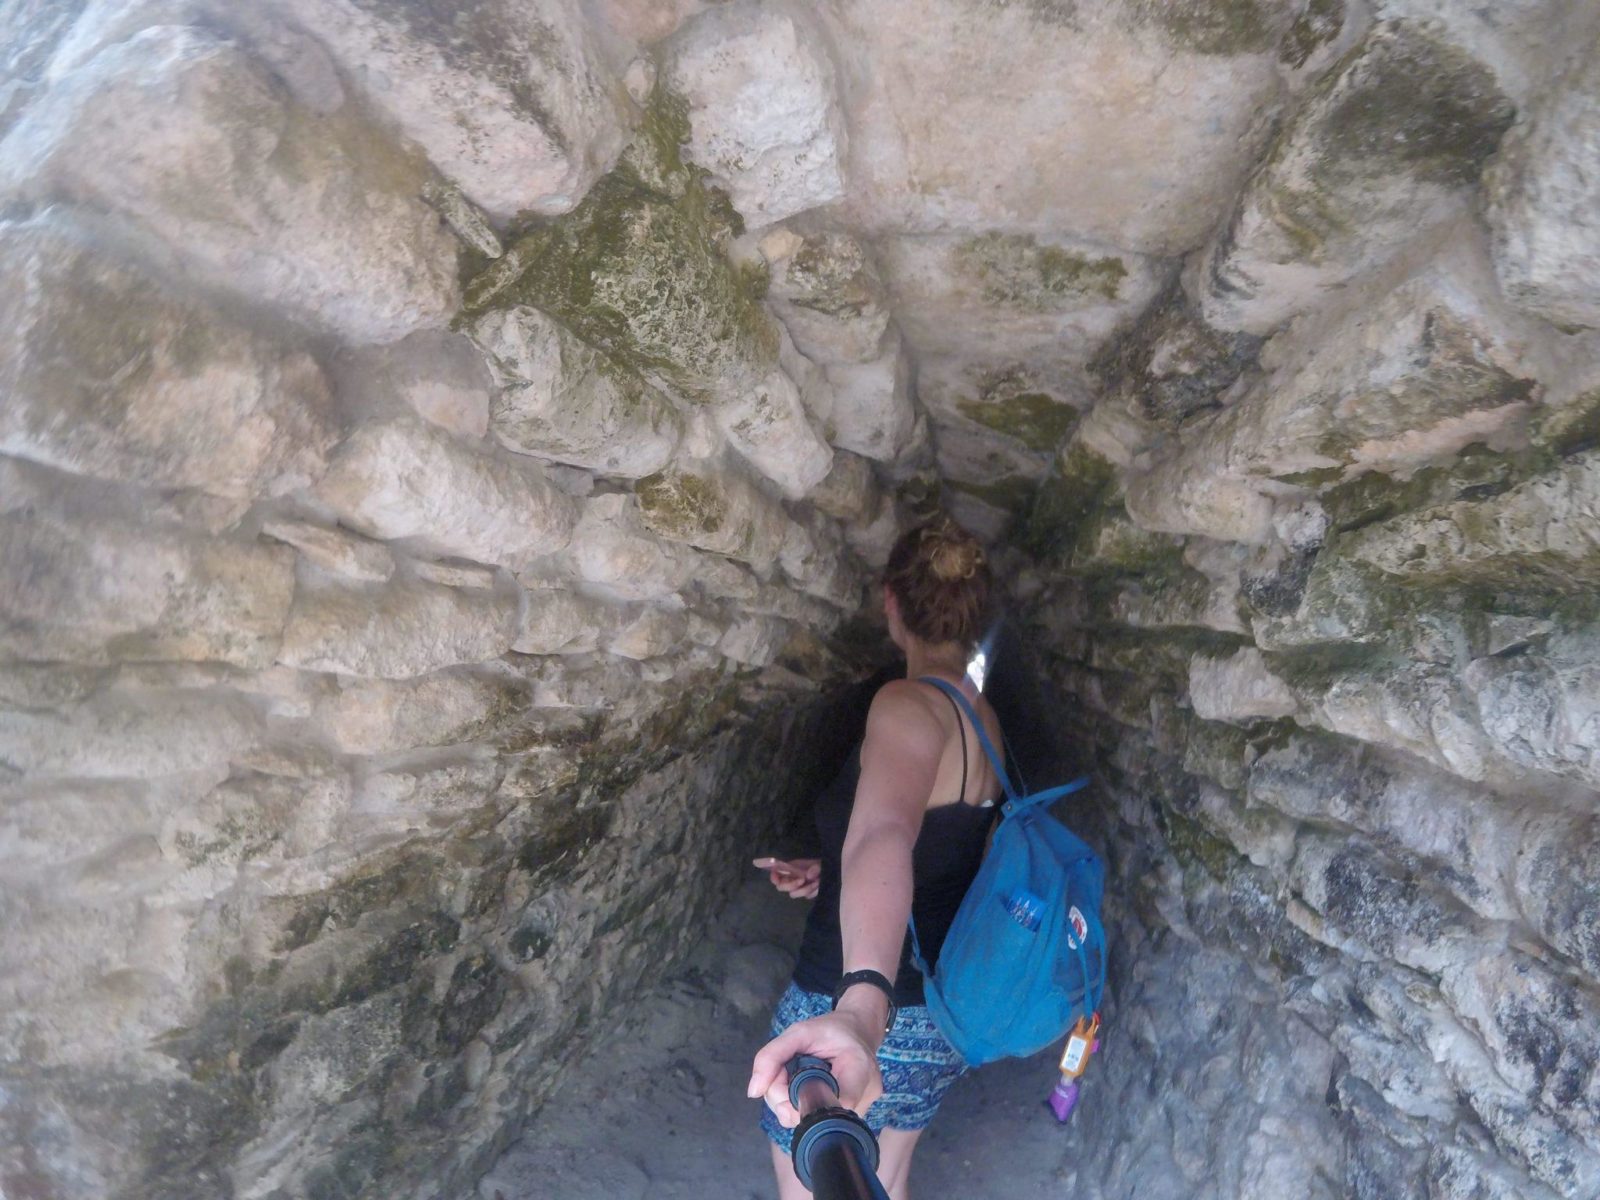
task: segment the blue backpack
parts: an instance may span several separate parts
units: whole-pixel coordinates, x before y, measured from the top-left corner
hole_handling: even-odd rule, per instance
[[[1050,803],[1087,785],[1088,777],[1029,795],[1018,795],[976,712],[963,694],[944,679],[924,677],[955,700],[966,713],[1005,790],[1002,817],[989,850],[954,919],[933,972],[929,973],[910,923],[914,960],[925,977],[925,1000],[941,1032],[970,1066],[1037,1053],[1062,1037],[1080,1017],[1089,1018],[1098,1007],[1105,983],[1107,945],[1099,914],[1104,887],[1104,866],[1093,850],[1047,812]]]

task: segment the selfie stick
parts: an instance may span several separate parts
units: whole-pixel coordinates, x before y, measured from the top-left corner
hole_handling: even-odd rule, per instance
[[[878,1149],[876,1140],[864,1119],[851,1110],[837,1106],[838,1087],[826,1061],[802,1054],[788,1063],[789,1101],[803,1117],[794,1134],[792,1157],[795,1171],[802,1184],[820,1200],[889,1200],[877,1177]]]

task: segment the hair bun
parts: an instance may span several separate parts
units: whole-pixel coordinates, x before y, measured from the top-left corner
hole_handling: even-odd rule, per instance
[[[984,554],[980,544],[969,533],[949,521],[926,530],[923,538],[933,544],[927,547],[928,561],[934,576],[944,583],[971,580],[984,561]]]

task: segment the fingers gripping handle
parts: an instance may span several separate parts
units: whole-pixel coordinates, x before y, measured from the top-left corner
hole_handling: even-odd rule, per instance
[[[811,1055],[797,1055],[787,1066],[789,1081],[788,1093],[790,1102],[803,1117],[815,1110],[831,1106],[838,1094],[838,1086],[827,1062]]]
[[[878,1161],[878,1144],[865,1120],[852,1111],[835,1105],[839,1090],[828,1063],[814,1056],[798,1055],[787,1066],[790,1102],[803,1117],[793,1139],[792,1159],[799,1181],[822,1200],[888,1200],[875,1174]]]

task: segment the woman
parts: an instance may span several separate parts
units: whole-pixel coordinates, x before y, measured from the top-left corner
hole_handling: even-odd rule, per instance
[[[1002,740],[995,714],[964,680],[968,655],[981,630],[991,582],[983,550],[973,536],[945,517],[903,535],[890,555],[884,581],[884,604],[890,635],[906,657],[908,677],[882,686],[871,703],[864,740],[839,778],[817,801],[816,817],[823,850],[819,872],[773,870],[773,883],[793,895],[815,895],[793,980],[778,1006],[772,1040],[755,1058],[748,1094],[767,1098],[762,1127],[769,1135],[782,1200],[806,1197],[787,1155],[797,1114],[787,1101],[785,1065],[796,1053],[814,1054],[830,1062],[840,1087],[840,1103],[863,1113],[880,1138],[880,1179],[893,1200],[907,1200],[910,1159],[920,1133],[965,1065],[934,1024],[923,1001],[921,976],[911,961],[906,918],[914,913],[921,950],[931,968],[957,909],[982,859],[1000,785],[973,729],[952,698],[919,678],[932,675],[966,688],[995,744]]]

